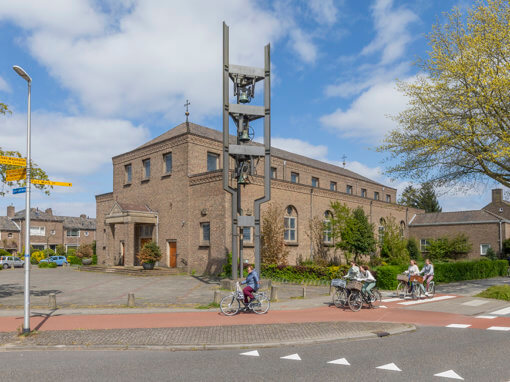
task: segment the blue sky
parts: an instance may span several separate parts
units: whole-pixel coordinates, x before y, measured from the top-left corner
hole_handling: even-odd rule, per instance
[[[221,62],[222,20],[230,26],[230,62],[242,65],[263,66],[263,46],[271,42],[272,80],[272,133],[274,146],[340,165],[345,154],[347,168],[401,190],[408,184],[404,178],[392,181],[382,174],[384,155],[373,151],[389,130],[397,126],[386,116],[398,113],[407,102],[395,89],[395,81],[410,79],[418,72],[413,62],[427,51],[426,35],[436,20],[442,20],[442,13],[457,5],[463,8],[471,5],[471,1],[427,0],[406,1],[390,0],[352,1],[345,0],[275,1],[221,0],[168,1],[146,0],[76,0],[22,1],[0,0],[0,101],[7,103],[13,111],[12,115],[0,118],[0,147],[25,153],[26,127],[26,84],[12,69],[13,64],[22,66],[32,77],[32,156],[48,173],[52,180],[72,182],[74,188],[55,187],[50,197],[34,191],[32,205],[41,208],[52,207],[57,214],[95,216],[95,195],[112,191],[111,157],[132,149],[184,121],[184,100],[190,99],[190,121],[221,130]],[[444,210],[477,209],[489,203],[491,182],[466,191],[450,190],[439,198]],[[0,215],[10,203],[18,209],[24,208],[24,195],[9,195],[0,200]]]

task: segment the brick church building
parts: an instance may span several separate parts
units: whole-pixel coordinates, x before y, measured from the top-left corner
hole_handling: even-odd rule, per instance
[[[191,123],[183,123],[135,149],[113,158],[113,192],[96,196],[97,246],[98,264],[111,265],[138,265],[136,255],[145,242],[155,240],[162,250],[163,256],[160,266],[181,268],[185,272],[219,273],[231,246],[231,234],[230,195],[222,189],[222,132]],[[376,228],[376,235],[381,221],[391,216],[400,224],[403,234],[407,235],[408,223],[419,210],[396,205],[396,189],[381,184],[346,169],[272,147],[271,180],[271,201],[262,206],[262,214],[269,203],[275,203],[283,209],[288,225],[284,236],[290,253],[289,262],[294,264],[298,256],[310,258],[311,244],[307,232],[309,222],[314,216],[327,217],[332,200],[346,203],[350,208],[362,207]],[[253,200],[263,194],[263,176],[254,176],[243,190],[243,209],[248,215],[253,207]],[[244,229],[244,257],[253,262],[253,229]],[[259,175],[263,170],[263,157],[257,167]]]

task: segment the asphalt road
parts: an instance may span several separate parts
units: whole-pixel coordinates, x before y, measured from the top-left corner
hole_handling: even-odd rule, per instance
[[[349,341],[315,345],[257,349],[259,356],[240,355],[247,350],[201,351],[189,352],[145,351],[61,351],[39,352],[0,352],[0,381],[145,381],[209,381],[213,380],[230,381],[381,381],[447,381],[460,380],[434,375],[446,372],[453,377],[451,370],[466,381],[510,381],[510,364],[508,360],[508,347],[510,332],[493,332],[485,330],[422,327],[413,333],[369,340]],[[401,371],[376,368],[394,363]],[[333,364],[327,362],[344,359],[351,365]],[[280,358],[295,354],[299,355],[300,360]]]

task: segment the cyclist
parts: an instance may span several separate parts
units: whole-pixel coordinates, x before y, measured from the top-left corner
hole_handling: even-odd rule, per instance
[[[407,275],[408,275],[408,284],[407,284],[410,291],[411,284],[410,281],[411,276],[416,275],[418,275],[420,271],[419,270],[418,266],[416,264],[415,260],[410,260],[410,265],[407,270],[407,271],[403,272]]]
[[[423,283],[427,282],[427,290],[429,290],[430,283],[432,280],[434,276],[434,267],[430,260],[426,258],[424,268],[418,273],[424,275]],[[420,286],[426,297],[427,296],[428,298],[429,294],[425,291],[424,285],[420,283]]]
[[[362,288],[362,292],[370,298],[372,297],[372,295],[371,290],[375,287],[376,283],[376,280],[371,273],[367,265],[363,265],[361,266],[360,267],[360,275],[359,279],[360,281],[364,281]]]
[[[358,266],[356,265],[355,261],[352,261],[350,262],[351,266],[348,271],[345,277],[352,280],[359,278],[360,274],[360,270]]]
[[[260,282],[258,274],[253,268],[254,267],[249,264],[247,268],[248,274],[246,280],[242,281],[241,284],[246,284],[247,286],[243,288],[244,302],[246,306],[250,300],[254,299],[252,292],[256,292],[259,288]]]

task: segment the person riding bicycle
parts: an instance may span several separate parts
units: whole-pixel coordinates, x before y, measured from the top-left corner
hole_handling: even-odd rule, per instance
[[[359,278],[360,274],[360,268],[356,265],[355,261],[352,261],[350,262],[351,266],[348,271],[345,277],[346,278],[353,280]]]
[[[432,280],[434,276],[434,267],[432,263],[431,263],[429,259],[425,259],[425,264],[423,268],[419,273],[424,275],[423,282],[423,283],[419,285],[425,295],[426,296],[428,297],[429,295],[425,289],[423,284],[426,282],[427,284],[427,290],[429,290],[430,283]]]
[[[403,272],[407,275],[408,275],[408,289],[411,286],[410,281],[411,276],[418,275],[419,273],[420,272],[415,260],[410,260],[410,265],[407,270],[407,271]]]
[[[371,290],[375,287],[376,283],[376,280],[371,273],[367,265],[364,265],[360,266],[360,277],[357,279],[364,282],[362,288],[362,292],[366,295],[371,298],[372,296]]]
[[[246,306],[250,300],[254,299],[252,292],[256,292],[259,288],[260,282],[258,274],[253,268],[254,267],[249,264],[247,268],[248,274],[246,280],[242,281],[241,284],[247,284],[247,286],[243,288],[244,302]]]

